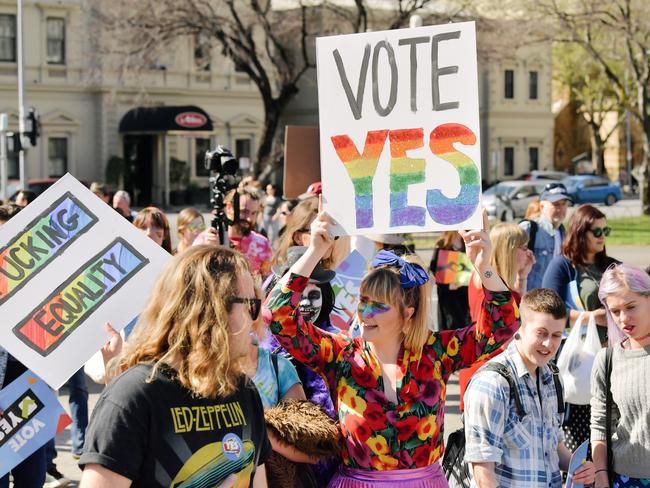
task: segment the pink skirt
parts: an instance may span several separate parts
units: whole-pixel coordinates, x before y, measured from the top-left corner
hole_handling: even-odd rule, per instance
[[[399,485],[400,488],[448,488],[448,484],[443,472],[439,464],[437,463],[423,468],[379,471],[373,470],[363,470],[351,468],[340,465],[338,470],[330,482],[327,488],[370,488],[395,486]]]

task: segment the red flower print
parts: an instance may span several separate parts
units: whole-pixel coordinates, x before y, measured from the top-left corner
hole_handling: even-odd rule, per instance
[[[347,443],[347,449],[350,455],[351,459],[355,461],[360,468],[371,468],[371,452],[369,447],[365,443],[357,439],[352,438],[348,438]]]
[[[419,446],[414,449],[412,458],[414,462],[418,468],[425,467],[429,465],[429,461],[431,454],[431,448],[429,444],[424,444]]]
[[[345,416],[344,422],[350,434],[350,438],[356,438],[361,440],[364,442],[371,436],[372,432],[368,424],[364,418],[353,414],[350,414]]]
[[[399,442],[404,442],[411,438],[418,424],[419,420],[416,416],[411,415],[397,421],[393,424],[398,432],[397,438]]]
[[[402,387],[400,391],[400,398],[406,403],[412,402],[417,400],[419,393],[418,385],[416,381],[412,378],[406,383]]]
[[[357,385],[365,389],[374,389],[378,387],[378,383],[377,378],[374,377],[371,370],[364,364],[360,367],[353,363],[351,369],[351,374]]]
[[[471,340],[466,340],[461,345],[460,352],[460,356],[464,365],[470,365],[475,361],[477,356],[476,351],[476,346],[475,342]]]
[[[436,404],[440,401],[440,396],[441,386],[439,381],[432,378],[428,381],[424,381],[420,383],[419,388],[419,399],[424,403],[430,407],[434,406]]]
[[[379,404],[367,402],[367,407],[363,414],[366,420],[366,424],[372,431],[376,431],[381,430],[387,425],[386,417],[383,408]]]
[[[417,368],[413,370],[413,375],[416,380],[421,381],[426,381],[432,379],[434,376],[434,364],[432,360],[429,356],[425,354],[420,361]]]

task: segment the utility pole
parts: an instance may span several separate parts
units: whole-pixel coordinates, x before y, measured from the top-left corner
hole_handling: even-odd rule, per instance
[[[8,115],[5,113],[1,113],[0,116],[0,186],[1,184],[0,193],[0,200],[4,201],[9,197],[7,189],[8,181],[7,152],[7,141],[8,119]]]
[[[19,118],[19,134],[23,143],[22,138],[25,131],[24,77],[23,54],[23,18],[22,0],[17,0],[17,17],[16,21],[17,27],[16,31],[17,51],[18,90]],[[25,156],[25,152],[22,144],[18,155],[19,157],[19,166],[20,188],[26,190]]]

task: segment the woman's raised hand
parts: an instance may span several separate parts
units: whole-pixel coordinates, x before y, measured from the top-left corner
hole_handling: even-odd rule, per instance
[[[481,230],[467,231],[459,231],[460,236],[462,237],[465,244],[467,256],[472,262],[479,273],[486,268],[490,266],[491,250],[491,243],[488,231],[489,225],[487,212],[484,208],[483,213],[483,227]]]
[[[311,234],[310,247],[315,253],[321,257],[325,256],[327,252],[333,244],[334,238],[331,232],[332,220],[330,216],[325,212],[323,210],[322,195],[319,195],[319,210],[318,214],[311,224],[310,227]]]
[[[483,229],[474,231],[458,231],[464,241],[467,255],[472,262],[485,288],[492,291],[505,291],[508,289],[491,264],[491,252],[492,254],[491,242],[488,231],[489,225],[487,212],[484,208],[483,213]]]

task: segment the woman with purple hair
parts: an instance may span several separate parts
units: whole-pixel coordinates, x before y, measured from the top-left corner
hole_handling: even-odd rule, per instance
[[[626,264],[612,265],[604,272],[599,289],[599,297],[606,309],[608,325],[609,348],[600,351],[596,358],[592,372],[591,435],[593,458],[596,469],[596,488],[650,486],[650,381],[647,376],[650,369],[650,276],[645,271]]]

